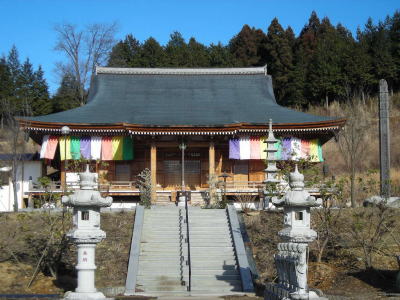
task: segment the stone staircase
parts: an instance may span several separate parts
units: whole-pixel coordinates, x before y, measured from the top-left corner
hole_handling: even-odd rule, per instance
[[[171,200],[171,195],[169,194],[161,194],[157,195],[157,206],[164,205],[174,205],[173,201],[172,203]]]
[[[184,221],[181,215],[184,210],[175,206],[158,206],[144,211],[144,219],[141,237],[138,270],[136,281],[136,291],[144,292],[147,294],[158,294],[161,292],[170,292],[174,294],[179,294],[187,291],[186,283],[188,271],[185,261],[181,261],[181,256],[187,255],[187,246],[183,245],[184,241],[180,236],[187,233],[182,225]]]
[[[189,207],[189,225],[191,250],[192,284],[192,292],[219,294],[228,294],[232,292],[242,292],[242,284],[234,249],[230,227],[226,210],[222,209],[203,209],[196,207]]]
[[[157,206],[150,209],[141,210],[143,222],[141,232],[134,238],[140,246],[136,249],[137,266],[131,265],[131,257],[129,263],[129,269],[137,271],[135,275],[130,277],[137,279],[129,282],[135,282],[127,295],[137,293],[149,295],[163,295],[178,296],[209,294],[224,295],[232,294],[243,291],[242,277],[239,270],[238,255],[234,245],[233,233],[228,214],[228,210],[218,209],[202,209],[198,207],[188,207],[190,242],[191,292],[188,292],[189,284],[189,256],[187,236],[186,211],[184,207],[168,206]],[[135,219],[135,227],[140,228]],[[235,241],[239,238],[235,232]]]

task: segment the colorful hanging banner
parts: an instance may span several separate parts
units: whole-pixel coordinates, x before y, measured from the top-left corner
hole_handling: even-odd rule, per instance
[[[250,159],[250,138],[248,137],[242,137],[244,138],[240,138],[239,143],[239,147],[240,151],[239,156],[240,154],[240,160],[249,159]]]
[[[101,156],[101,144],[102,138],[99,136],[92,136],[91,139],[91,159],[94,160],[100,160]]]
[[[240,150],[239,139],[230,139],[229,142],[229,158],[232,159],[240,159]]]
[[[91,137],[89,136],[83,136],[81,137],[80,146],[80,152],[83,158],[88,160],[91,159]]]
[[[318,139],[309,140],[305,140],[295,137],[285,137],[277,140],[279,141],[274,144],[277,151],[274,156],[278,160],[291,160],[310,159],[311,162],[323,162],[322,147]],[[266,159],[266,153],[267,143],[265,143],[266,137],[240,137],[242,138],[230,139],[229,142],[229,159],[238,159],[242,160],[247,159]]]
[[[261,159],[260,142],[260,141],[259,137],[251,137],[250,140],[250,159]]]
[[[63,136],[59,138],[60,150],[60,159],[63,160],[67,159],[68,160],[72,159],[71,154],[71,150],[70,137],[68,136]]]
[[[265,160],[267,156],[267,152],[266,151],[267,147],[267,143],[265,142],[266,138],[265,135],[264,137],[260,137],[260,159],[264,159]]]
[[[50,136],[48,140],[47,146],[46,148],[46,152],[44,158],[50,160],[54,159],[56,151],[58,144],[58,136]]]
[[[133,144],[133,139],[130,137],[124,137],[123,142],[123,160],[132,160],[134,159]]]
[[[113,160],[113,154],[112,141],[112,137],[110,137],[104,136],[106,137],[102,137],[101,148],[101,159],[105,161],[108,160]]]
[[[49,135],[44,135],[42,141],[41,149],[40,154],[40,158],[43,159],[45,158],[46,151],[49,138]]]
[[[71,158],[74,160],[78,160],[81,158],[80,147],[80,137],[76,136],[71,136],[70,148],[71,154]]]
[[[92,136],[52,136],[47,135],[43,136],[40,154],[40,158],[50,160],[54,159],[58,144],[60,147],[60,160],[78,160],[81,158],[89,160],[133,160],[134,156],[133,141],[131,137],[121,136],[108,137]]]
[[[123,158],[123,137],[121,136],[113,136],[112,139],[112,148],[113,160],[122,160]]]

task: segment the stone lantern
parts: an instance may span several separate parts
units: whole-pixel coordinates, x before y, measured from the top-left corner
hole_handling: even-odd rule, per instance
[[[307,281],[308,257],[308,244],[316,239],[317,233],[310,228],[310,208],[318,206],[322,204],[321,200],[314,197],[304,190],[304,175],[299,172],[296,164],[294,173],[290,173],[289,180],[290,191],[286,192],[282,198],[273,197],[272,201],[275,206],[284,207],[284,227],[278,234],[284,242],[278,244],[278,254],[275,255],[275,262],[279,280],[279,284],[267,284],[265,295],[265,299],[325,299],[320,297],[314,292],[308,290]]]
[[[95,288],[95,272],[96,268],[95,261],[95,252],[96,244],[106,238],[106,233],[100,229],[100,207],[110,207],[112,203],[112,197],[107,197],[103,198],[98,190],[94,190],[96,185],[97,187],[95,173],[90,173],[88,164],[85,172],[79,173],[80,181],[80,189],[76,191],[71,195],[62,197],[62,203],[67,206],[73,207],[73,229],[67,235],[70,240],[77,246],[77,264],[76,266],[78,278],[77,287],[75,292],[66,292],[64,299],[105,299],[105,296]]]

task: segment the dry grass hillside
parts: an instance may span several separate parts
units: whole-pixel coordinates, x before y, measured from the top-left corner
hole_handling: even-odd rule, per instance
[[[76,248],[67,242],[65,236],[72,224],[72,216],[68,213],[64,214],[58,213],[39,212],[35,213],[4,213],[0,215],[0,294],[19,293],[57,294],[76,288],[76,275],[74,266],[76,262]],[[106,231],[107,237],[96,249],[96,263],[98,267],[96,273],[96,284],[98,288],[124,286],[125,282],[132,231],[134,220],[134,211],[115,213],[102,213],[102,229]],[[43,254],[43,259],[39,265],[38,274],[34,278],[35,270]],[[29,287],[29,282],[34,279]]]
[[[372,169],[379,169],[379,102],[377,98],[369,98],[364,104],[359,99],[354,112],[358,113],[360,118],[368,121],[368,128],[365,133],[365,137],[363,151],[360,157],[358,158],[360,170],[364,171]],[[400,135],[397,134],[398,128],[400,128],[400,94],[396,94],[391,97],[390,112],[390,125],[391,133],[390,137],[391,143],[391,165],[394,170],[400,170]],[[334,138],[324,145],[324,154],[326,161],[330,168],[332,174],[342,174],[347,172],[347,171],[339,145]],[[354,118],[359,116],[353,116],[348,105],[334,102],[328,108],[319,106],[312,107],[306,112],[324,116]],[[395,180],[400,180],[399,172],[394,172]]]
[[[0,153],[4,154],[8,153],[12,153],[13,149],[13,145],[12,138],[10,135],[11,134],[8,130],[4,128],[5,129],[0,129]],[[18,140],[17,145],[17,149],[18,153],[33,153],[40,150],[40,147],[30,139],[28,143],[26,143],[24,139],[24,135],[21,131],[20,137]]]

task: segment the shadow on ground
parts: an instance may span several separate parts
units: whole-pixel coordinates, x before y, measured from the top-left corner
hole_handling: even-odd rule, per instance
[[[395,285],[397,275],[399,271],[395,270],[379,270],[371,269],[369,270],[364,270],[357,272],[347,274],[350,276],[352,276],[383,292],[388,293],[392,293],[396,292]]]

